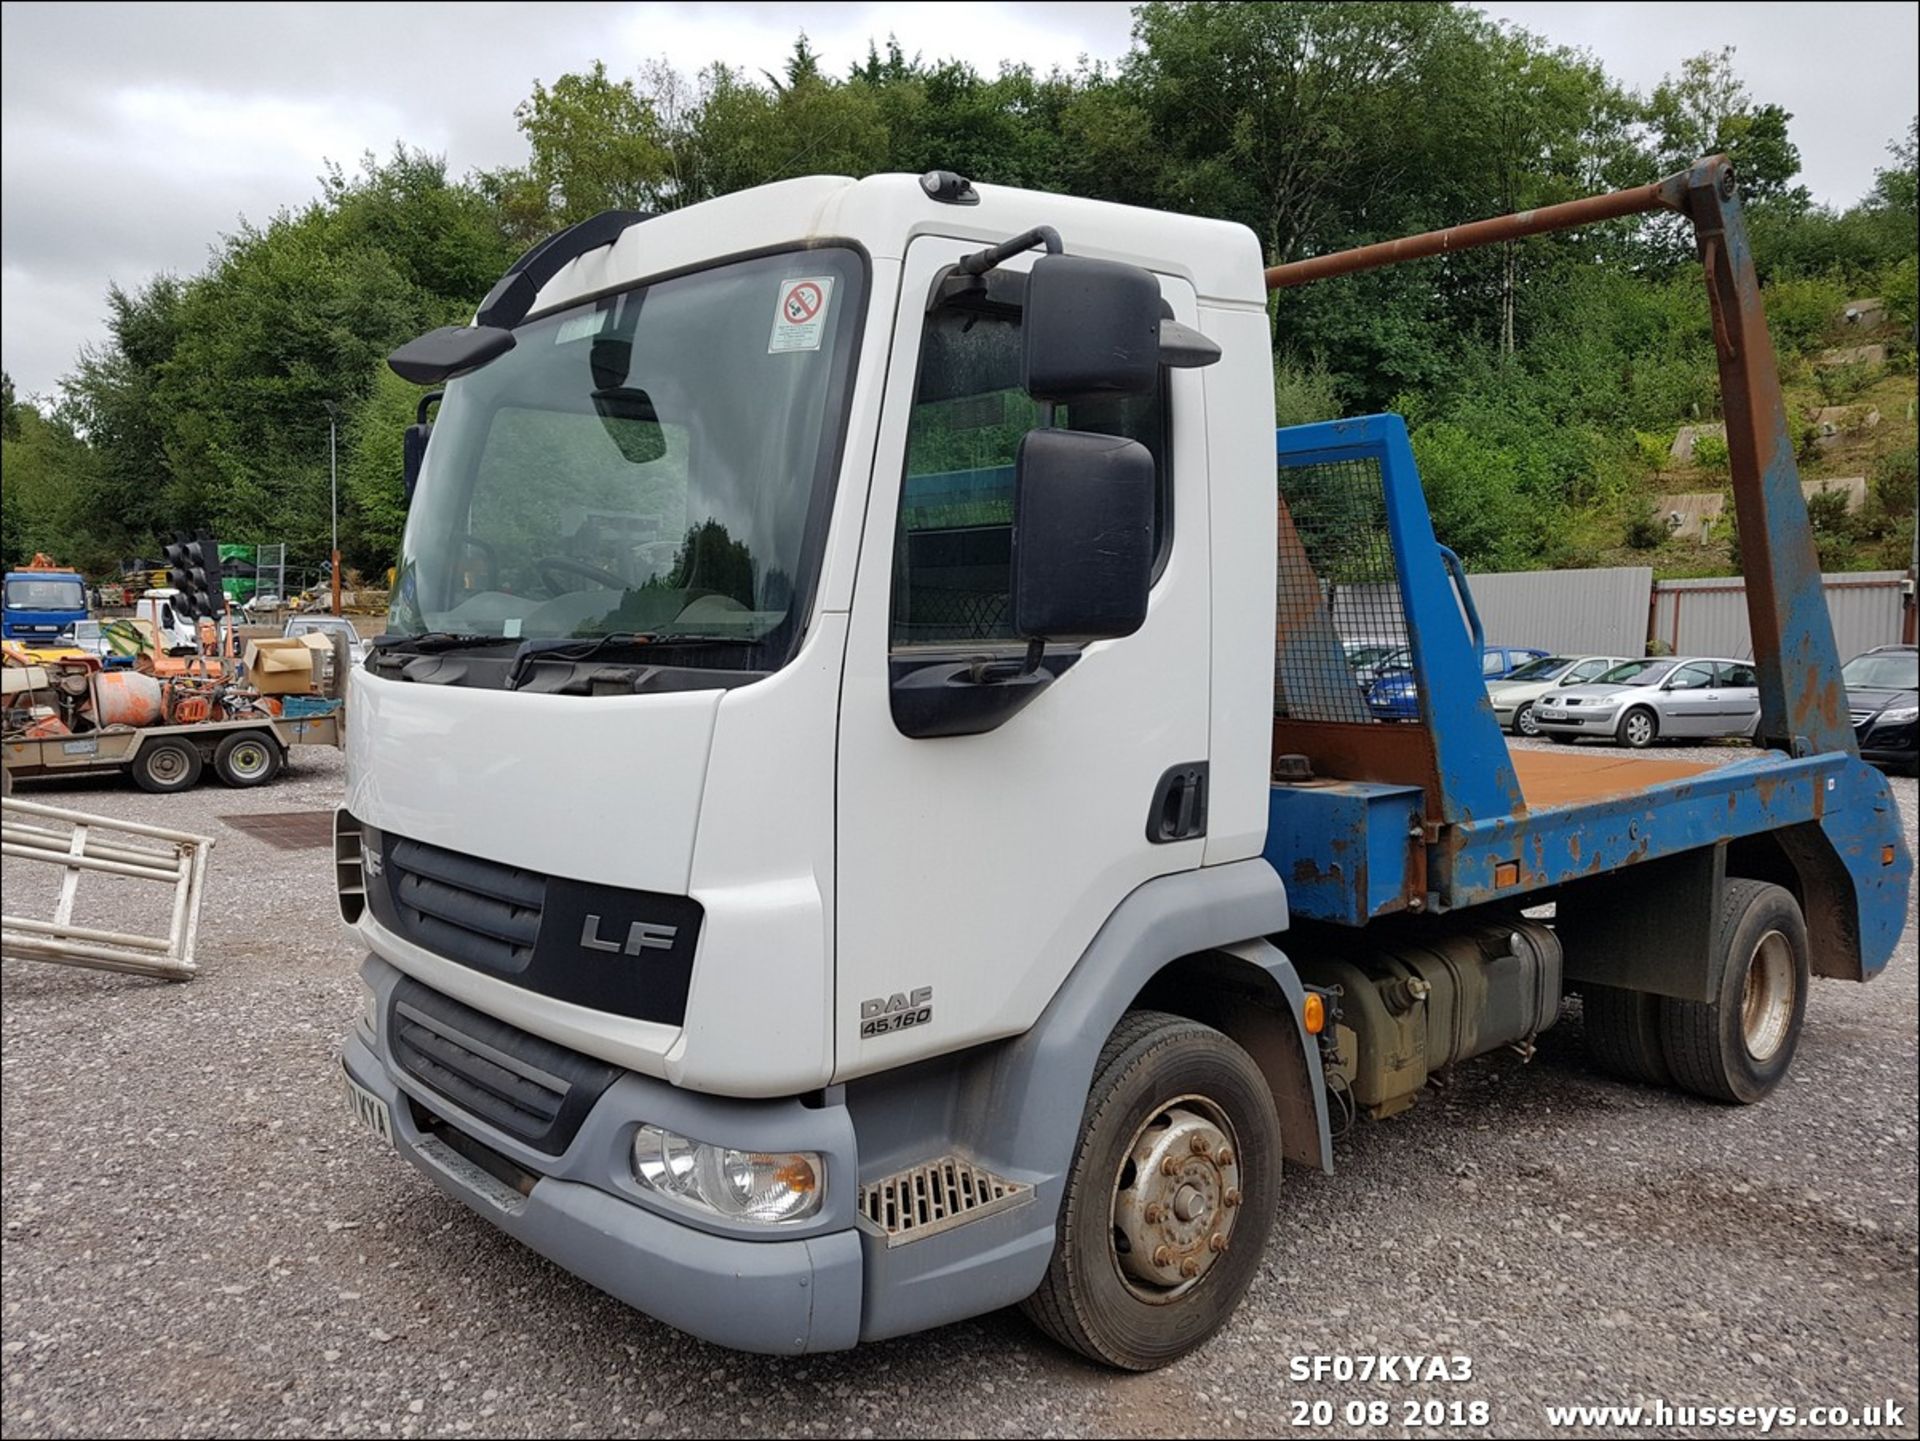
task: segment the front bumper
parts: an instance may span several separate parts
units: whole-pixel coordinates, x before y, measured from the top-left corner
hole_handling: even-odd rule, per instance
[[[1920,722],[1911,721],[1893,724],[1879,723],[1876,719],[1857,729],[1857,740],[1862,757],[1872,762],[1912,767],[1920,760]]]
[[[1618,711],[1609,710],[1603,714],[1582,715],[1572,710],[1546,712],[1535,706],[1534,719],[1542,732],[1579,735],[1612,735],[1617,727]]]
[[[846,1349],[861,1339],[863,1248],[852,1219],[858,1172],[851,1126],[842,1108],[733,1101],[691,1093],[627,1072],[599,1097],[561,1155],[545,1155],[430,1089],[395,1062],[389,1036],[394,1023],[389,1002],[401,975],[383,961],[369,957],[363,974],[376,998],[376,1035],[357,1028],[345,1045],[341,1061],[350,1079],[387,1105],[396,1149],[447,1193],[553,1262],[636,1309],[703,1340],[743,1351],[786,1354]],[[663,1124],[683,1134],[756,1148],[818,1150],[825,1156],[828,1188],[820,1216],[763,1239],[718,1220],[669,1214],[666,1202],[644,1203],[625,1168],[633,1129],[643,1122]],[[477,1142],[532,1182],[524,1191],[498,1178],[432,1132],[438,1127],[453,1131],[459,1144]]]

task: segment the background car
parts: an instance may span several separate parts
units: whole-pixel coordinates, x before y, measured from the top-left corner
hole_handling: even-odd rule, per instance
[[[1850,715],[1863,759],[1920,774],[1920,663],[1920,650],[1908,644],[1876,647],[1853,658],[1841,670],[1847,690]]]
[[[1394,669],[1383,670],[1366,692],[1369,709],[1379,719],[1402,720],[1418,719],[1417,687],[1411,669],[1410,652],[1404,652]],[[1498,646],[1483,647],[1482,656],[1483,679],[1491,680],[1508,676],[1521,665],[1547,656],[1547,652],[1538,648]]]
[[[1600,737],[1640,750],[1663,738],[1707,738],[1752,735],[1759,718],[1757,678],[1749,662],[1720,658],[1651,658],[1626,662],[1602,674],[1595,683],[1555,691],[1535,704],[1535,717],[1542,733],[1561,743],[1572,743],[1584,737]]]
[[[1387,639],[1350,639],[1343,641],[1344,654],[1355,679],[1363,689],[1384,671],[1403,668],[1410,663],[1410,650],[1401,638]]]
[[[308,633],[341,634],[346,638],[352,665],[357,666],[364,660],[368,650],[367,644],[360,639],[350,620],[344,616],[323,615],[297,615],[287,620],[283,634],[288,638]]]
[[[1541,734],[1534,718],[1535,704],[1545,695],[1556,688],[1593,682],[1603,673],[1629,658],[1619,656],[1545,656],[1520,666],[1504,679],[1488,681],[1488,693],[1497,720],[1504,730],[1531,737]]]

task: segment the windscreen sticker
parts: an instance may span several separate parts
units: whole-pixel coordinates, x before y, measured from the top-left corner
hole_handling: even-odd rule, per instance
[[[816,351],[821,346],[834,280],[832,276],[787,278],[780,282],[775,316],[768,346],[768,354],[798,351]]]

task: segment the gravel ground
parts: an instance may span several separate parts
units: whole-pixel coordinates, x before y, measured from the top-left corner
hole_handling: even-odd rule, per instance
[[[1505,1053],[1470,1064],[1407,1117],[1360,1128],[1337,1148],[1336,1176],[1290,1173],[1266,1263],[1230,1329],[1200,1354],[1152,1378],[1104,1375],[1070,1361],[1010,1312],[842,1355],[778,1361],[709,1348],[630,1312],[511,1242],[346,1123],[334,1054],[357,1009],[356,956],[335,927],[328,852],[275,850],[220,820],[238,812],[322,810],[340,795],[340,757],[311,750],[291,776],[261,792],[148,797],[115,780],[22,787],[22,795],[216,835],[198,979],[186,987],[8,961],[0,973],[4,1022],[0,1418],[6,1435],[1143,1435],[1406,1434],[1406,1402],[1490,1403],[1489,1426],[1422,1425],[1415,1433],[1542,1435],[1546,1402],[1905,1405],[1898,1427],[1798,1434],[1916,1435],[1916,956],[1911,924],[1891,968],[1870,988],[1818,980],[1793,1076],[1765,1105],[1733,1110],[1602,1079],[1583,1064],[1577,1008],[1544,1037],[1531,1065]],[[1291,1356],[1378,1352],[1470,1355],[1471,1382],[1366,1385],[1290,1382]],[[1341,1426],[1340,1410],[1351,1400],[1391,1403],[1386,1426]],[[7,908],[32,913],[38,879],[9,866]],[[1297,1405],[1333,1402],[1334,1426],[1301,1425]],[[1912,832],[1916,784],[1893,781]]]

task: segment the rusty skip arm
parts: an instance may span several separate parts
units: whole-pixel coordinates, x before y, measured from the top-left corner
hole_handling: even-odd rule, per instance
[[[1795,755],[1857,751],[1806,507],[1800,485],[1778,373],[1730,161],[1720,154],[1652,184],[1270,267],[1264,274],[1269,291],[1657,210],[1682,213],[1693,226],[1710,302],[1761,710],[1756,742]]]

